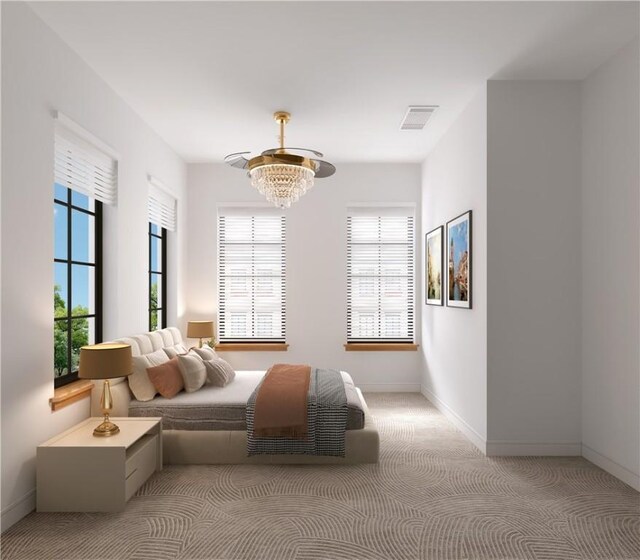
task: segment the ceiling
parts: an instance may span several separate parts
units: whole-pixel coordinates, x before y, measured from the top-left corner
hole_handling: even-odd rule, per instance
[[[290,110],[292,119],[287,131],[287,145],[321,150],[329,161],[421,162],[486,79],[582,79],[638,33],[639,3],[631,2],[53,2],[34,2],[29,5],[186,161],[220,161],[228,152],[265,149],[276,145],[276,124],[272,119],[273,110]],[[440,105],[424,131],[399,131],[399,124],[409,104]]]

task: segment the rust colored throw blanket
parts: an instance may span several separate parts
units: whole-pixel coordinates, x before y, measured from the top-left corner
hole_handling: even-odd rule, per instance
[[[307,398],[310,380],[311,367],[307,365],[289,364],[275,364],[268,370],[256,396],[253,435],[257,437],[286,437],[298,439],[305,439],[307,435]]]

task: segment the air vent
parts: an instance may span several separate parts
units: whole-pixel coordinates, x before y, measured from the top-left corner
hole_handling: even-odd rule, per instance
[[[422,130],[438,106],[409,106],[401,124],[400,130]]]

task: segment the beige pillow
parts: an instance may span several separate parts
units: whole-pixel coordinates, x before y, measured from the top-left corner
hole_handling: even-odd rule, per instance
[[[175,357],[178,355],[188,354],[188,349],[181,344],[177,344],[169,347],[162,348],[166,354],[170,359]]]
[[[160,365],[165,363],[170,360],[164,351],[161,349],[154,352],[141,356],[132,357],[133,373],[128,378],[129,386],[135,398],[139,401],[148,401],[153,399],[157,392],[147,373],[147,368]]]
[[[199,356],[204,360],[212,359],[217,357],[216,353],[211,347],[207,346],[203,346],[202,348],[193,348],[192,350]]]
[[[220,357],[216,357],[209,360],[204,360],[204,364],[206,368],[206,373],[209,384],[216,386],[222,387],[231,382],[235,377],[235,372],[230,364]]]
[[[187,392],[194,392],[200,389],[205,383],[207,378],[206,369],[202,359],[196,354],[188,353],[190,354],[177,356],[179,365],[183,378],[185,390]]]
[[[184,388],[183,378],[179,367],[177,358],[173,358],[161,365],[147,368],[147,373],[154,386],[161,395],[166,398],[172,398]]]

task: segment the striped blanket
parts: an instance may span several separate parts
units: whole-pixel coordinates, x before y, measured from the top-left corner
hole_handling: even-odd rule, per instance
[[[285,437],[255,437],[253,428],[256,398],[260,385],[254,390],[247,403],[246,415],[247,429],[247,450],[249,456],[267,454],[292,454],[345,457],[345,437],[348,409],[344,383],[339,371],[312,368],[307,399],[307,436],[304,440]]]

